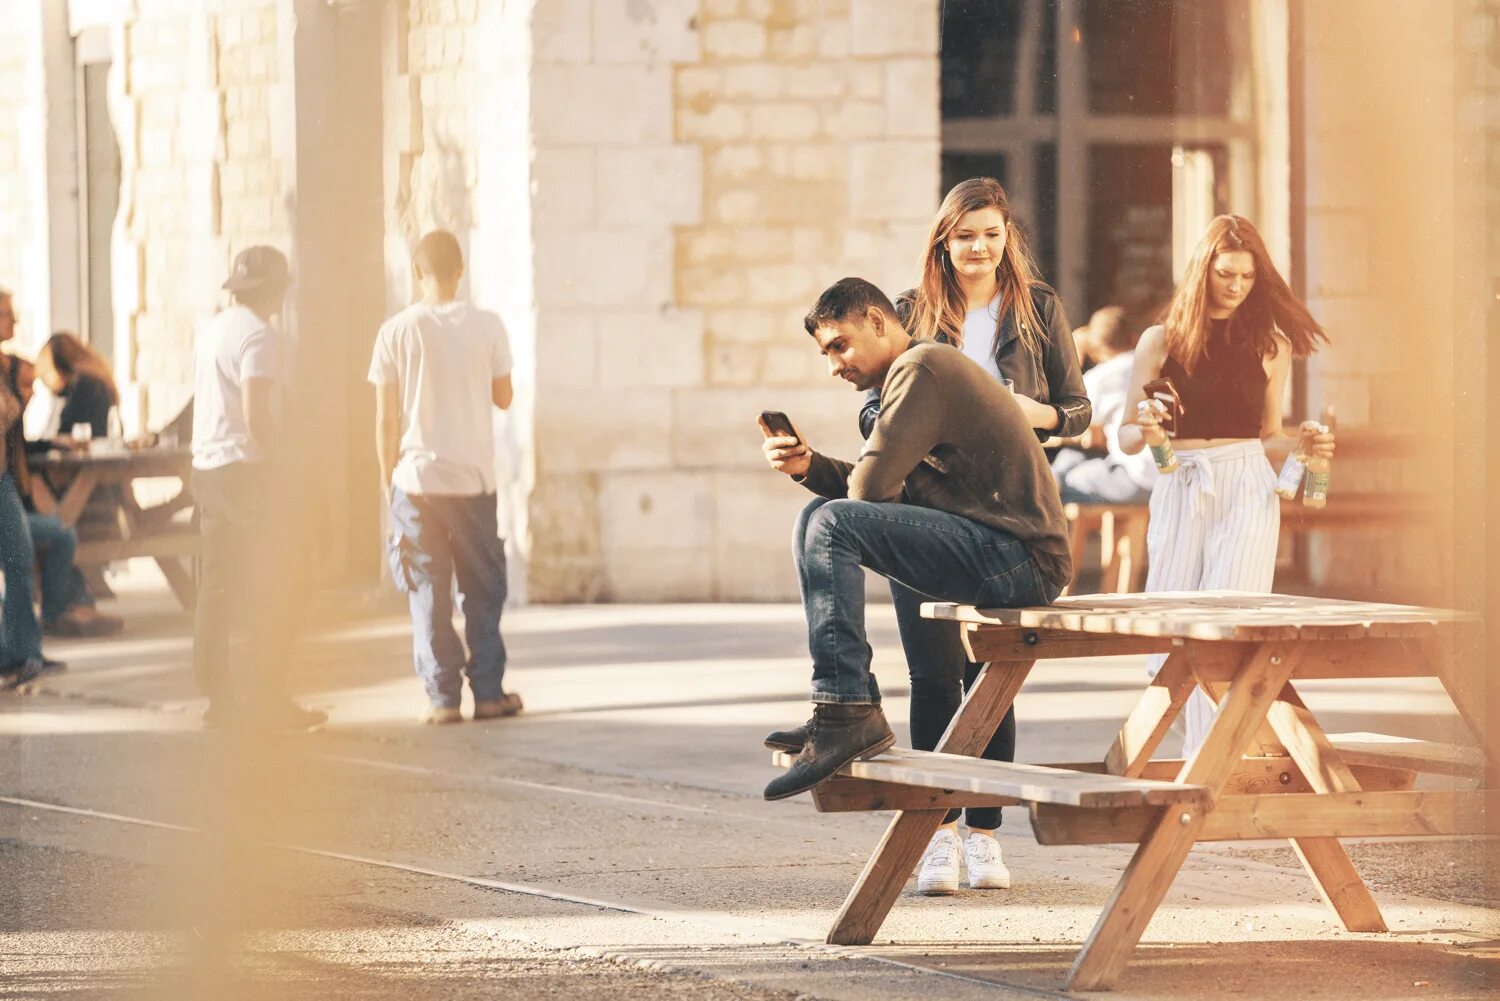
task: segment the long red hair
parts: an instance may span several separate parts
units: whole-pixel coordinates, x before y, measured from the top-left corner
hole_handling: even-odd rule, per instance
[[[1033,291],[1051,289],[1041,278],[1024,233],[1014,220],[1004,188],[994,178],[980,177],[961,181],[947,193],[932,224],[920,266],[921,277],[908,326],[913,336],[934,338],[940,333],[955,346],[961,346],[967,303],[945,245],[964,214],[980,209],[996,208],[1006,222],[1005,250],[995,273],[1000,289],[999,318],[1014,312],[1019,337],[1025,349],[1038,359],[1044,352],[1046,336],[1043,320],[1035,306]]]
[[[66,332],[56,332],[46,341],[38,354],[39,359],[43,354],[50,355],[53,366],[70,388],[77,375],[89,375],[101,381],[107,388],[111,401],[118,405],[119,394],[108,363],[101,354],[73,334]]]
[[[1328,343],[1327,335],[1276,269],[1260,234],[1249,220],[1235,215],[1220,215],[1211,221],[1168,305],[1164,321],[1167,350],[1190,373],[1208,352],[1209,324],[1209,274],[1217,254],[1243,250],[1254,258],[1255,280],[1248,295],[1230,317],[1229,329],[1232,337],[1249,341],[1261,357],[1275,356],[1279,350],[1277,331],[1290,343],[1294,357],[1305,357],[1318,349],[1320,342]]]

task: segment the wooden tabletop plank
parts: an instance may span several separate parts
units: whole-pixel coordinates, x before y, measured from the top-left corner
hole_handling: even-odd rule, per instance
[[[1473,620],[1473,616],[1452,610],[1304,596],[1222,591],[1069,596],[1047,606],[984,609],[949,603],[927,603],[922,608],[927,617],[979,624],[1144,637],[1165,637],[1222,641],[1264,641],[1294,639],[1329,640],[1378,636],[1390,638],[1426,636],[1446,624]]]

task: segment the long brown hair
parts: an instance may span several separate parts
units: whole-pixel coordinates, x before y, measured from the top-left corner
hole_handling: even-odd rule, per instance
[[[1230,317],[1230,328],[1234,337],[1250,343],[1261,357],[1275,356],[1279,350],[1277,331],[1289,341],[1294,357],[1305,357],[1318,349],[1319,342],[1328,343],[1327,335],[1275,268],[1261,236],[1249,220],[1235,215],[1220,215],[1211,221],[1168,305],[1164,322],[1168,352],[1190,373],[1209,351],[1209,274],[1215,257],[1224,252],[1245,251],[1254,258],[1255,280],[1248,295]]]
[[[1052,291],[1041,278],[1024,234],[1015,221],[1004,189],[994,178],[978,177],[959,182],[946,195],[931,226],[920,266],[921,277],[909,323],[910,332],[917,337],[934,338],[940,333],[955,346],[961,346],[967,305],[945,243],[963,215],[979,209],[997,208],[1006,222],[1005,250],[995,272],[1000,288],[999,319],[1013,312],[1022,346],[1036,358],[1043,357],[1046,339],[1043,321],[1035,305],[1033,291]]]
[[[119,404],[119,394],[108,364],[102,355],[73,334],[66,332],[56,332],[46,341],[38,354],[39,359],[44,353],[50,355],[53,367],[70,388],[79,375],[91,376],[105,384],[112,403]]]

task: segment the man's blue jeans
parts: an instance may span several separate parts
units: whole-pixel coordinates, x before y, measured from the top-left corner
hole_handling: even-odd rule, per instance
[[[396,584],[408,596],[413,622],[414,663],[434,707],[458,708],[464,674],[477,702],[501,699],[506,653],[500,631],[500,619],[507,592],[505,548],[498,534],[496,495],[459,496],[409,495],[393,487],[391,505],[395,534],[390,546],[391,567]],[[452,584],[456,575],[468,653],[453,627]]]
[[[3,656],[0,668],[10,669],[41,657],[41,631],[33,606],[33,578],[35,557],[26,511],[12,474],[6,472],[0,478],[0,568],[4,581],[3,615],[0,622],[3,627]]]
[[[43,623],[52,623],[73,607],[94,605],[81,572],[73,563],[77,547],[77,533],[54,516],[29,512],[27,516],[40,575],[42,619]]]
[[[1010,534],[949,513],[906,504],[818,498],[805,507],[794,529],[794,553],[808,628],[813,667],[812,700],[816,703],[880,703],[880,692],[870,669],[871,651],[866,638],[864,567],[933,599],[995,607],[1017,607],[1051,602],[1062,589],[1044,579],[1025,544]]]

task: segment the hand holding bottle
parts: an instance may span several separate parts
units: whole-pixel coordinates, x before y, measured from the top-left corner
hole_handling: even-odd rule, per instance
[[[1161,418],[1166,414],[1166,405],[1159,400],[1153,399],[1146,399],[1139,402],[1137,412],[1137,423],[1140,427],[1144,439],[1160,472],[1165,473],[1172,473],[1178,468],[1179,464],[1169,438],[1161,426]]]
[[[1298,448],[1304,455],[1311,456],[1315,455],[1330,459],[1334,456],[1335,434],[1331,426],[1313,421],[1306,421],[1300,426],[1301,434]]]

